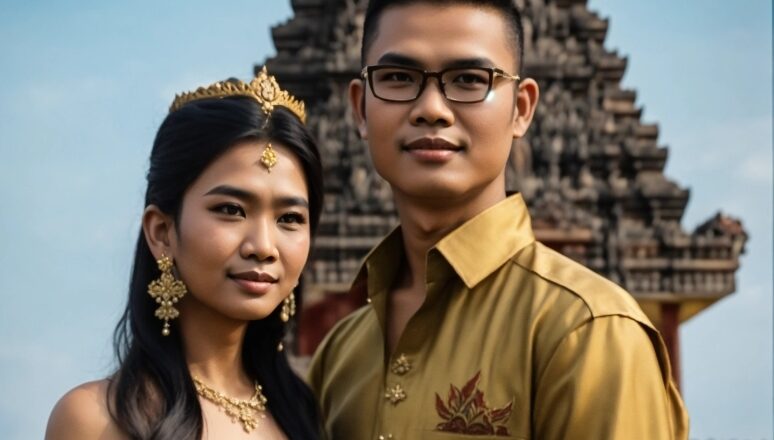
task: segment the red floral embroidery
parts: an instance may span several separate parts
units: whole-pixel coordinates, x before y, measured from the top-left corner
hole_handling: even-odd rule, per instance
[[[506,424],[511,414],[512,408],[512,402],[501,408],[489,409],[484,399],[484,393],[477,388],[480,376],[480,370],[465,385],[461,390],[451,384],[446,404],[436,392],[436,409],[439,415],[444,421],[436,426],[436,430],[440,431],[476,435],[485,435],[506,436],[510,435]]]

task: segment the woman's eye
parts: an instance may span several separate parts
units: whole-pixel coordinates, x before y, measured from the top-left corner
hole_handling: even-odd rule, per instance
[[[244,210],[238,205],[232,204],[224,204],[216,207],[214,209],[216,212],[230,216],[235,216],[246,217]]]
[[[302,224],[306,223],[306,218],[302,214],[298,213],[286,213],[279,217],[278,223],[295,224]]]

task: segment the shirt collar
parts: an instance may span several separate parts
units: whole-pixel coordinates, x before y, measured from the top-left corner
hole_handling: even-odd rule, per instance
[[[434,248],[440,253],[468,288],[472,288],[497,269],[517,252],[534,241],[529,214],[525,203],[521,195],[517,193],[492,206],[460,226],[438,242]],[[367,256],[353,284],[353,288],[367,288],[370,297],[390,288],[401,266],[403,247],[400,225],[391,231]],[[433,252],[432,248],[428,254]]]
[[[468,288],[472,288],[492,273],[517,252],[534,241],[529,214],[525,203],[521,195],[517,193],[496,204],[482,212],[456,229],[438,242],[435,247],[449,263]]]

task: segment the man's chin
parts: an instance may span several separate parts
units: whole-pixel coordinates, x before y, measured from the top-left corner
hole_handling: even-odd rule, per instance
[[[473,187],[458,179],[448,178],[443,179],[427,179],[398,187],[392,184],[392,189],[396,196],[400,195],[406,198],[417,200],[425,200],[430,204],[441,202],[445,203],[452,200],[457,200],[464,197],[469,194]]]

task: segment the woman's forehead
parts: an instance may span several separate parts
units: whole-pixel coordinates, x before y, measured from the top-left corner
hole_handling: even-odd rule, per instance
[[[280,194],[307,197],[307,188],[303,168],[297,157],[287,148],[278,142],[256,141],[252,140],[240,143],[230,148],[207,167],[197,179],[192,186],[196,188],[197,193],[203,191],[202,195],[210,188],[222,185],[229,185],[255,192],[264,192],[269,189],[271,194]],[[261,162],[261,158],[269,143],[277,158],[276,164],[270,168]]]

